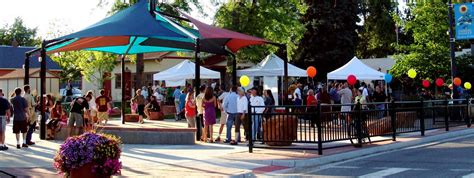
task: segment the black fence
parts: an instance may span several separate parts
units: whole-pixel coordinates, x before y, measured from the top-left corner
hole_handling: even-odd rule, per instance
[[[422,137],[427,130],[444,128],[447,132],[452,127],[465,126],[470,127],[474,116],[474,99],[459,99],[457,100],[401,101],[379,103],[357,104],[319,104],[315,106],[275,106],[271,107],[259,106],[252,106],[248,115],[249,120],[246,131],[249,142],[249,152],[253,152],[253,148],[292,149],[317,150],[320,155],[324,149],[345,146],[349,144],[359,147],[366,143],[390,140],[396,141],[397,134],[413,132],[419,132]]]

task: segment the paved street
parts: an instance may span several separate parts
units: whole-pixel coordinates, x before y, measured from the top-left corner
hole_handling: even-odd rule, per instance
[[[435,143],[389,152],[359,158],[324,166],[317,169],[311,170],[304,174],[298,174],[306,176],[351,177],[438,177],[474,177],[474,135],[469,137],[450,141],[443,143]]]

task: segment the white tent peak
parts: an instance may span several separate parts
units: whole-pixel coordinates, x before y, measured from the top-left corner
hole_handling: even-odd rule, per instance
[[[353,57],[350,61],[343,66],[327,74],[327,77],[330,81],[331,79],[336,80],[346,80],[348,75],[355,75],[357,79],[362,80],[383,80],[385,74],[374,69],[366,65],[356,57]]]
[[[153,75],[153,80],[157,80],[174,81],[174,82],[189,79],[194,79],[195,77],[195,63],[192,62],[188,60],[185,60],[180,63],[164,71],[157,73]],[[200,77],[203,79],[219,79],[220,77],[220,73],[216,71],[211,70],[204,67],[200,66]]]
[[[284,74],[284,63],[283,59],[272,53],[272,54],[267,55],[264,60],[263,60],[255,66],[247,69],[239,70],[237,71],[237,75],[242,76],[240,75],[257,76],[283,76]],[[288,76],[297,77],[305,77],[307,76],[306,71],[288,63]]]

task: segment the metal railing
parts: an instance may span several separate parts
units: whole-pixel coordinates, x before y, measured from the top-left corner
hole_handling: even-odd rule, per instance
[[[250,106],[246,132],[249,139],[249,152],[252,152],[254,148],[318,150],[318,154],[322,154],[323,149],[344,146],[351,144],[355,146],[361,146],[365,143],[390,140],[396,141],[397,135],[401,133],[418,132],[423,136],[427,130],[444,128],[447,132],[452,127],[463,126],[470,127],[474,114],[474,100],[469,99],[439,100],[400,101],[360,104],[319,104],[315,106]]]

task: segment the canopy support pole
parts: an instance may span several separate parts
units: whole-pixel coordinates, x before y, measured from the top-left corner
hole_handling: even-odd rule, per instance
[[[40,89],[40,96],[41,110],[40,115],[41,113],[40,126],[40,139],[42,140],[46,139],[46,122],[45,111],[46,109],[45,102],[46,104],[44,95],[46,94],[46,48],[47,42],[43,41],[41,45],[40,54],[40,82],[41,80]],[[29,74],[25,74],[25,80]],[[25,73],[26,71],[26,65],[25,67]],[[29,64],[28,67],[29,69]]]
[[[125,111],[126,103],[125,86],[125,75],[124,77],[125,71],[125,58],[126,56],[129,52],[131,48],[134,44],[137,38],[138,37],[134,37],[134,38],[124,54],[122,55],[121,62],[121,88],[122,94],[121,111],[121,116],[122,124],[125,124]]]
[[[29,75],[30,63],[29,58],[30,60],[30,54],[26,53],[25,52],[25,56],[24,67],[23,65],[25,74],[24,79],[24,85],[28,85],[29,83]]]
[[[233,86],[237,86],[237,63],[235,54],[230,53],[230,54],[232,57],[232,82]]]
[[[284,105],[287,104],[288,104],[288,70],[288,59],[287,48],[286,44],[282,44],[280,47],[282,51],[283,56],[282,57],[284,61],[284,83],[283,92],[284,96],[283,97]]]
[[[200,94],[200,87],[201,83],[200,78],[200,67],[201,63],[199,53],[200,55],[200,39],[198,38],[196,39],[195,50],[195,94],[196,96]],[[202,125],[201,120],[201,116],[198,115],[195,120],[196,120],[196,130],[197,128],[196,135],[196,140],[200,140],[202,134],[201,125]],[[197,111],[197,106],[196,109]]]

